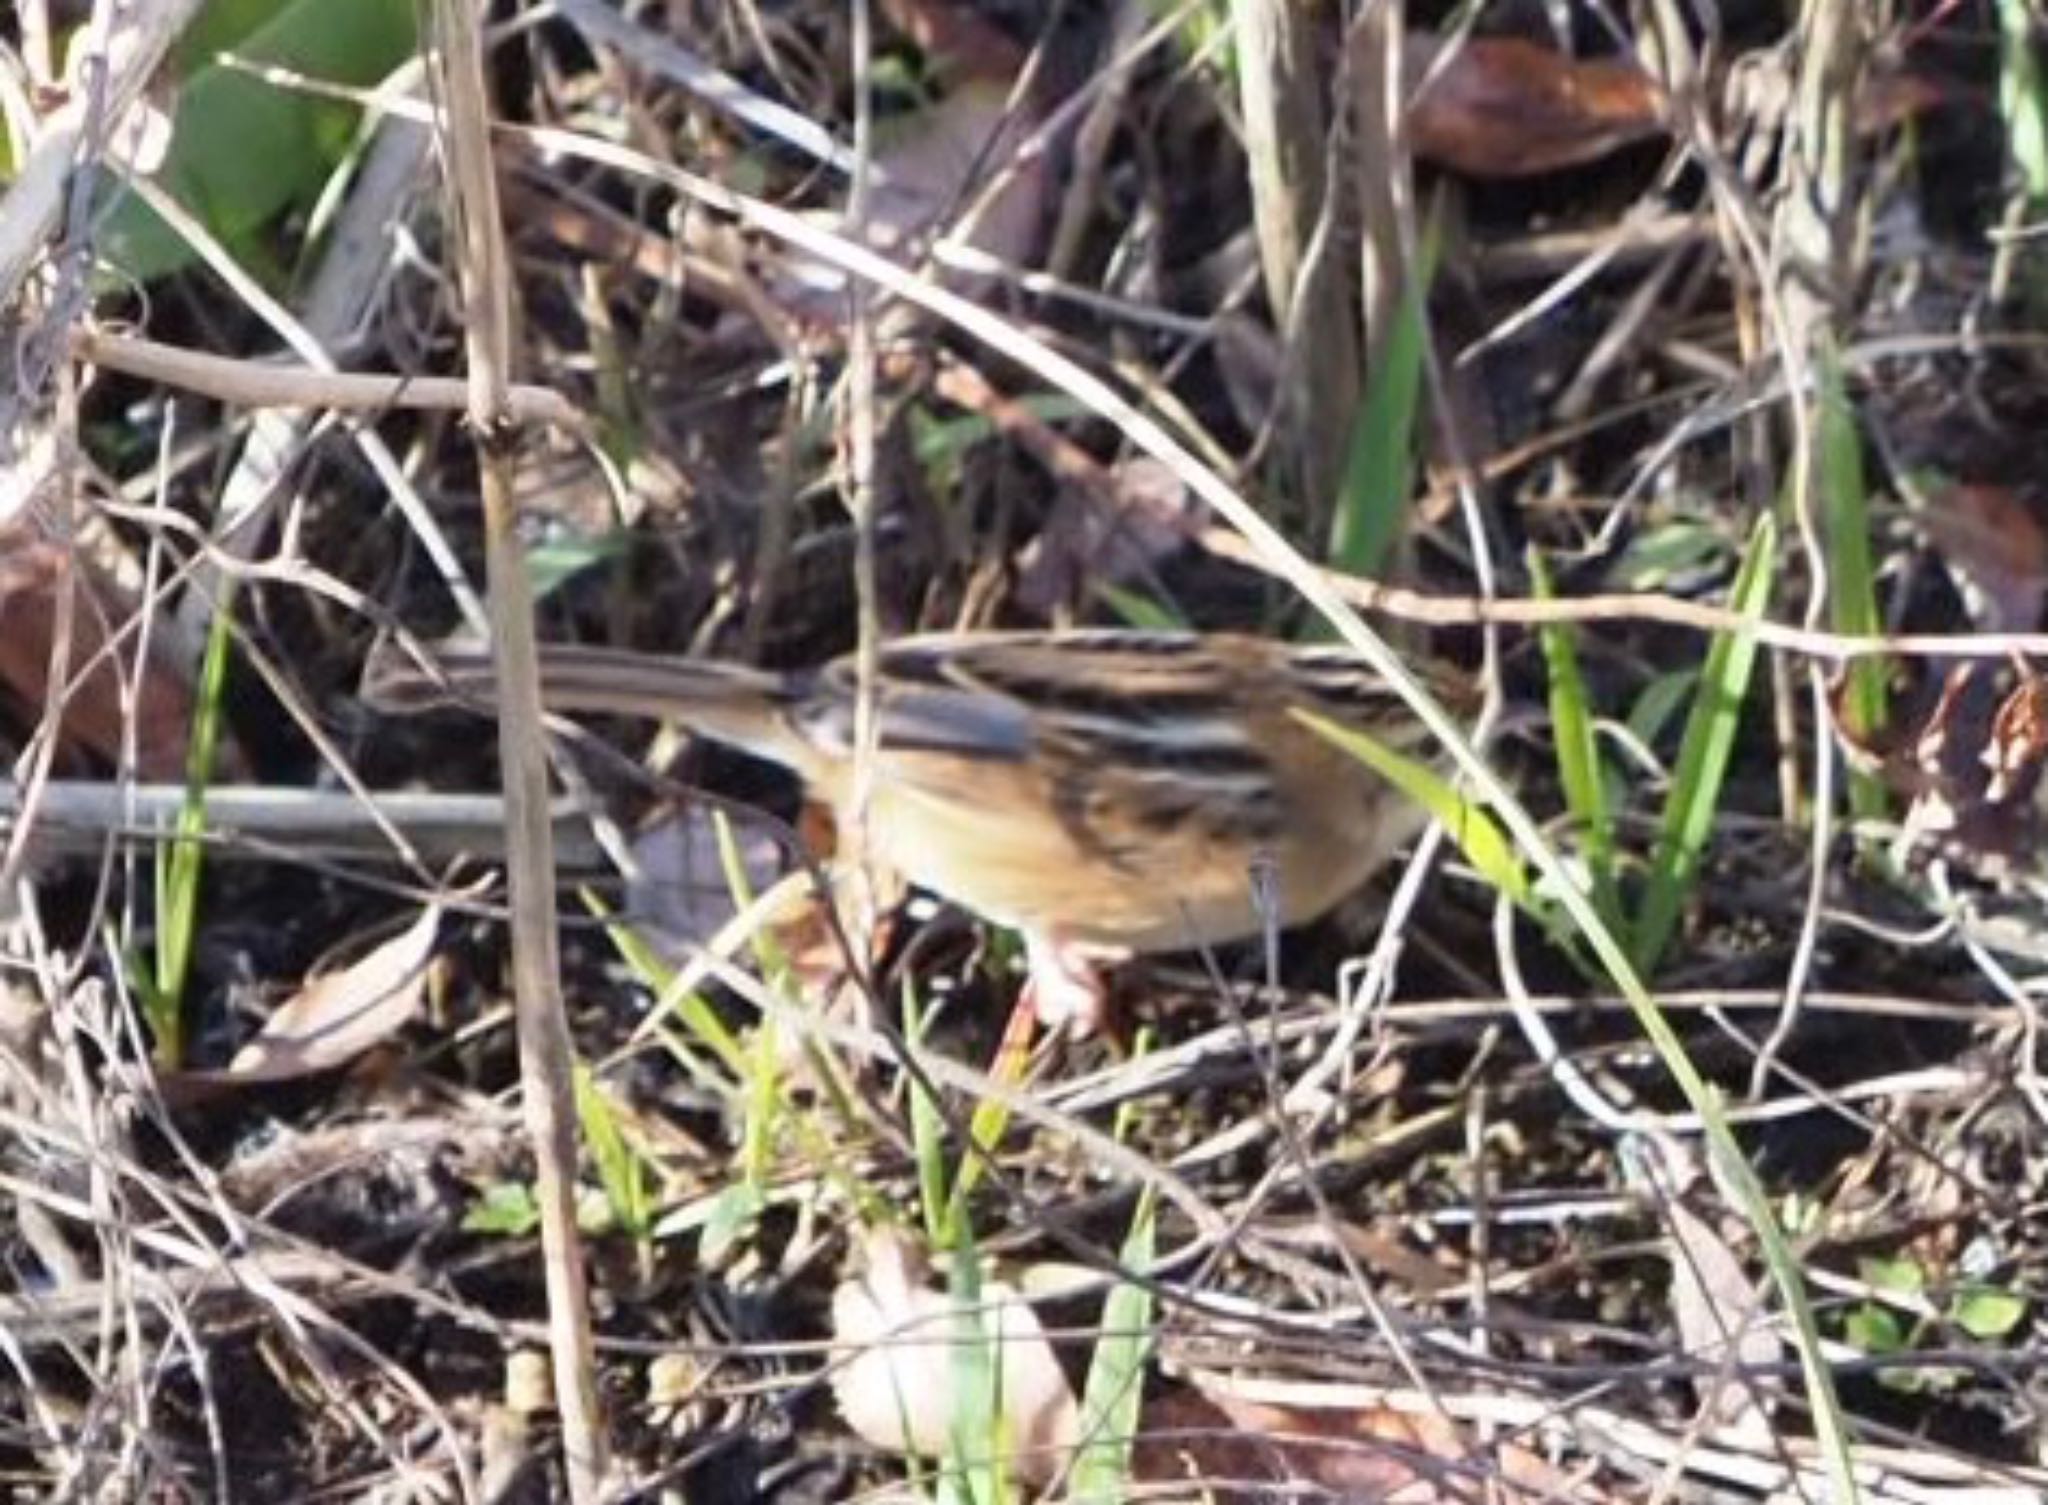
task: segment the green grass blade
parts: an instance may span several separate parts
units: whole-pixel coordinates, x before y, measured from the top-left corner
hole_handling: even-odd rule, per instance
[[[1830,345],[1819,352],[1817,414],[1822,504],[1826,534],[1830,616],[1836,632],[1873,638],[1881,633],[1862,446],[1837,354]],[[1850,735],[1866,748],[1874,743],[1888,720],[1885,670],[1881,660],[1866,658],[1849,664],[1840,709]],[[1884,788],[1873,774],[1855,769],[1849,779],[1850,809],[1858,819],[1880,820],[1888,813]]]
[[[1074,1505],[1114,1505],[1131,1497],[1130,1458],[1140,1419],[1146,1366],[1153,1346],[1154,1297],[1148,1287],[1120,1281],[1105,1298],[1100,1326],[1102,1331],[1091,1360],[1082,1401],[1082,1447],[1073,1470],[1068,1496]],[[1153,1265],[1156,1241],[1156,1193],[1149,1186],[1141,1193],[1120,1252],[1120,1263],[1127,1269],[1146,1270]]]
[[[652,1197],[648,1167],[627,1138],[610,1097],[594,1077],[586,1063],[577,1062],[574,1073],[575,1106],[586,1145],[615,1225],[637,1241],[647,1241],[652,1227]]]
[[[1096,584],[1091,588],[1125,625],[1141,629],[1162,631],[1185,630],[1191,625],[1168,604],[1138,592],[1109,584]]]
[[[208,636],[187,756],[186,787],[173,841],[158,851],[155,975],[141,991],[155,1041],[154,1050],[158,1064],[174,1068],[183,1062],[186,991],[196,944],[200,890],[204,865],[207,794],[217,763],[232,632],[233,583],[223,580]]]
[[[1633,938],[1633,960],[1644,976],[1652,973],[1693,890],[1706,842],[1715,818],[1757,652],[1753,633],[1717,634],[1711,644],[1687,726]],[[1731,591],[1731,608],[1749,619],[1759,618],[1768,604],[1775,577],[1777,528],[1769,516],[1759,519]]]
[[[1007,1498],[1007,1430],[1003,1418],[1001,1331],[1002,1317],[990,1309],[981,1277],[978,1248],[967,1220],[962,1216],[951,1231],[952,1257],[949,1264],[949,1291],[958,1319],[951,1351],[954,1388],[951,1420],[949,1485],[954,1499],[977,1505],[996,1505]]]
[[[1348,446],[1344,488],[1333,517],[1328,563],[1347,573],[1369,577],[1379,573],[1394,543],[1403,534],[1415,467],[1416,435],[1424,388],[1427,295],[1435,260],[1435,236],[1431,233],[1422,250],[1419,273],[1409,280],[1373,372]]]
[[[691,1041],[709,1051],[730,1074],[730,1079],[721,1079],[707,1072],[700,1064],[686,1058],[683,1063],[700,1085],[712,1088],[721,1096],[729,1094],[748,1069],[744,1047],[700,992],[677,988],[677,972],[627,925],[617,920],[605,900],[593,890],[586,888],[580,892],[587,910],[605,926],[606,934],[620,958],[656,999],[656,1014],[673,1013]]]
[[[1998,10],[2002,39],[2000,85],[2000,107],[2006,123],[2008,152],[2018,172],[2026,199],[2036,205],[2048,200],[2048,93],[2038,50],[2036,8],[2026,0],[1999,0]]]
[[[1592,896],[1604,920],[1619,924],[1621,912],[1615,874],[1614,829],[1590,705],[1570,627],[1561,624],[1544,625],[1539,634],[1549,682],[1549,702],[1557,768],[1567,807],[1581,836]],[[1555,595],[1548,569],[1542,557],[1532,550],[1528,560],[1537,596],[1548,600]]]
[[[1405,756],[1365,733],[1306,711],[1292,712],[1297,719],[1388,780],[1442,824],[1480,875],[1519,905],[1526,905],[1530,891],[1527,872],[1514,845],[1484,805],[1468,798],[1423,763]]]
[[[914,1072],[908,1078],[908,1113],[915,1169],[927,1241],[934,1248],[948,1247],[953,1218],[965,1216],[961,1205],[948,1191],[945,1155],[946,1120],[925,1079]],[[904,1036],[915,1049],[924,1045],[924,1012],[912,989],[906,986]]]

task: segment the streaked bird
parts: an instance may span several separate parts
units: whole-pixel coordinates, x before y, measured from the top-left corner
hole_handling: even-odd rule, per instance
[[[1311,920],[1354,891],[1423,826],[1424,814],[1391,785],[1296,717],[1305,711],[1356,729],[1411,757],[1426,744],[1420,723],[1383,681],[1346,650],[1228,634],[1082,630],[919,635],[882,648],[876,686],[876,747],[866,820],[869,849],[912,881],[1024,936],[1030,965],[1029,996],[1042,1022],[1084,1033],[1100,1024],[1105,999],[1099,964],[1138,953],[1193,949],[1255,936],[1270,914],[1284,927]],[[812,670],[776,673],[725,662],[552,644],[541,649],[542,695],[550,709],[674,719],[696,733],[793,770],[844,821],[855,797],[854,742],[857,672],[850,656]],[[491,698],[492,668],[483,648],[444,646],[433,669],[385,661],[365,688],[374,705],[399,710]]]

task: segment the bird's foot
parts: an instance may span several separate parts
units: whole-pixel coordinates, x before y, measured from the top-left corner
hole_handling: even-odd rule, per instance
[[[1050,1032],[1063,1031],[1076,1038],[1086,1038],[1100,1032],[1108,1018],[1108,987],[1098,965],[1099,956],[1056,935],[1033,934],[1026,935],[1028,973],[1021,1001],[1031,1009],[1041,1026]]]

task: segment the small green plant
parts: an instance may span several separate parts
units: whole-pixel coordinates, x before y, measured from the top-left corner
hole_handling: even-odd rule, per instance
[[[1098,1339],[1090,1362],[1082,1399],[1081,1448],[1073,1470],[1068,1497],[1076,1505],[1114,1505],[1131,1497],[1131,1450],[1140,1425],[1146,1367],[1153,1349],[1154,1296],[1147,1286],[1127,1281],[1114,1285],[1104,1302]],[[1156,1248],[1156,1192],[1149,1186],[1141,1192],[1119,1254],[1119,1264],[1128,1269],[1149,1270]]]
[[[1637,968],[1646,975],[1653,972],[1697,882],[1706,842],[1714,823],[1757,653],[1756,637],[1746,632],[1716,634],[1710,646],[1686,727],[1641,907],[1634,922],[1631,951]],[[1755,526],[1731,591],[1731,608],[1751,620],[1760,618],[1768,605],[1775,577],[1777,527],[1767,514]]]
[[[1868,501],[1861,442],[1837,355],[1829,348],[1820,356],[1817,413],[1820,453],[1820,482],[1827,540],[1830,614],[1835,631],[1872,638],[1882,633],[1871,544]],[[1887,721],[1887,693],[1883,664],[1868,657],[1849,664],[1840,709],[1850,736],[1864,746],[1872,745]],[[1860,819],[1882,819],[1888,806],[1882,783],[1868,771],[1852,770],[1849,782],[1850,809]]]
[[[1371,376],[1348,446],[1344,487],[1333,518],[1328,554],[1331,565],[1348,573],[1371,577],[1380,572],[1394,543],[1404,533],[1415,466],[1416,438],[1422,402],[1427,344],[1426,299],[1437,252],[1434,231],[1425,238],[1419,273],[1409,279]]]
[[[2024,1295],[1984,1282],[1963,1282],[1940,1292],[1932,1291],[1926,1270],[1910,1257],[1868,1257],[1858,1260],[1858,1271],[1863,1282],[1878,1294],[1849,1309],[1843,1319],[1843,1335],[1849,1343],[1875,1358],[1910,1355],[1930,1337],[1952,1328],[1979,1342],[1995,1342],[2009,1337],[2026,1317],[2030,1305]],[[1880,1368],[1877,1381],[1889,1389],[1909,1395],[1953,1390],[1967,1378],[1963,1371],[1942,1366],[1902,1366]]]
[[[537,1231],[541,1220],[540,1209],[530,1184],[523,1181],[500,1181],[486,1185],[465,1213],[460,1226],[468,1232],[514,1238],[526,1237]]]
[[[794,1102],[785,1065],[780,1008],[769,1008],[745,1037],[728,1025],[710,1001],[609,910],[599,895],[585,891],[584,904],[605,923],[609,939],[640,982],[655,996],[648,1025],[701,1090],[724,1104],[739,1129],[738,1175],[710,1196],[664,1212],[652,1224],[650,1236],[657,1239],[696,1234],[703,1259],[715,1265],[751,1236],[766,1207],[780,1149],[790,1145],[847,1197],[865,1223],[886,1224],[895,1217],[876,1189],[848,1171],[841,1147],[861,1122],[836,1062],[810,1049],[811,1085],[822,1093],[824,1109],[838,1117],[839,1129],[820,1122],[817,1109]],[[772,935],[757,931],[750,941],[768,995],[792,1001],[798,994],[789,959]],[[734,905],[742,910],[754,900],[729,823],[721,817],[714,822],[726,883]]]
[[[1540,640],[1549,680],[1549,702],[1558,771],[1568,810],[1581,837],[1592,900],[1605,922],[1619,927],[1623,919],[1616,877],[1614,824],[1608,802],[1607,777],[1598,748],[1593,714],[1570,629],[1556,623],[1541,628]],[[1541,556],[1531,551],[1529,563],[1537,595],[1547,599],[1554,595],[1549,573]]]
[[[954,1390],[947,1468],[939,1482],[938,1500],[944,1505],[1000,1505],[1011,1498],[1008,1463],[1011,1451],[1002,1388],[1004,1373],[1000,1306],[992,1307],[985,1297],[978,1249],[965,1216],[955,1219],[948,1285],[949,1297],[973,1336],[951,1344]]]
[[[224,580],[208,637],[187,753],[185,794],[172,839],[157,847],[155,948],[151,963],[131,969],[158,1065],[170,1070],[182,1066],[185,1052],[186,994],[196,944],[205,853],[206,803],[218,758],[232,629],[233,584]]]
[[[631,1143],[611,1097],[585,1064],[578,1062],[574,1077],[575,1104],[583,1139],[597,1173],[611,1224],[645,1248],[652,1235],[655,1176],[647,1160]]]
[[[342,6],[327,0],[214,0],[197,18],[179,47],[182,73],[171,145],[155,177],[163,188],[204,223],[243,265],[283,281],[270,233],[288,209],[312,207],[351,148],[360,113],[355,106],[263,78],[218,56],[223,50],[256,64],[270,64],[327,82],[368,87],[399,66],[415,51],[415,8],[406,0],[357,0]],[[124,196],[114,206],[104,233],[107,255],[128,276],[144,282],[181,270],[197,253],[138,199]]]

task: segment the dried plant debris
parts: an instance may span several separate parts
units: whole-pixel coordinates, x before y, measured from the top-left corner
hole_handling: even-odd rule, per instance
[[[1902,832],[1907,850],[1923,857],[1933,851],[1960,856],[1993,874],[2015,868],[2038,871],[2043,824],[2038,799],[2044,760],[2048,760],[2048,686],[2031,664],[2021,660],[2009,666],[1963,662],[1924,682],[1887,728],[1860,743],[1850,737],[1839,700],[1847,681],[1836,684],[1836,730],[1853,760],[1908,800]]]
[[[478,441],[427,386],[460,383],[471,301],[423,99],[357,97],[418,54],[408,0],[14,7],[0,26],[0,1108],[0,1438],[18,1490],[120,1499],[567,1498],[556,1380],[594,1383],[622,1496],[717,1501],[1353,1500],[1638,1505],[1829,1498],[1832,1431],[1873,1505],[2032,1505],[2048,1496],[2040,1419],[2048,1105],[2040,1058],[2042,769],[2044,647],[2048,124],[2037,4],[1851,5],[877,0],[709,0],[495,6],[487,60],[518,381],[548,399],[492,439],[507,464],[544,642],[803,673],[908,634],[1195,627],[1337,651],[1294,583],[1312,565],[1399,648],[1499,708],[1477,749],[1609,916],[1678,915],[1661,950],[1620,926],[1664,1019],[1653,1050],[1554,886],[1428,843],[1315,925],[1116,964],[1118,1034],[1041,1043],[1017,1006],[1029,950],[998,924],[890,880],[856,798],[827,833],[786,773],[645,715],[582,714],[547,733],[558,835],[559,963],[577,1079],[576,1268],[546,1265],[513,1012],[497,733],[477,714],[387,715],[364,690],[373,645],[478,636],[487,592]],[[1078,681],[1060,693],[1176,830],[1228,820],[1280,744],[1205,691],[1159,704]],[[601,1326],[592,1375],[557,1375],[544,1325],[565,1279],[582,1280]],[[1732,603],[1770,617],[1744,690],[1714,641]],[[970,321],[847,280],[849,255],[965,302]],[[1809,668],[1846,658],[1830,632],[1859,634],[1860,682],[1815,705]],[[324,362],[388,395],[374,410],[339,404]],[[1892,639],[2001,633],[1922,659]],[[940,866],[996,861],[995,842],[962,839]]]

